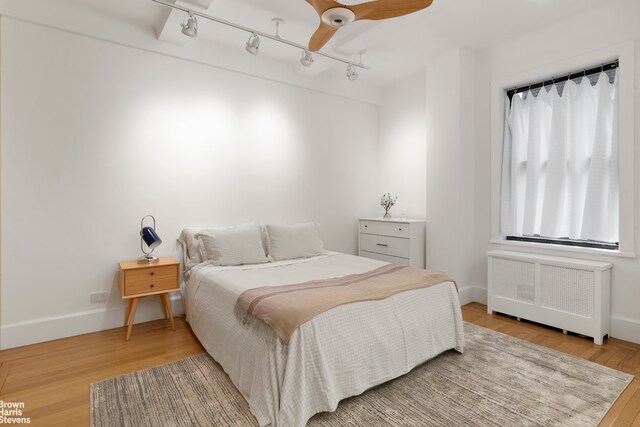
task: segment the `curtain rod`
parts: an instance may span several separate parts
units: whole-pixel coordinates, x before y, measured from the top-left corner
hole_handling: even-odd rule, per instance
[[[558,82],[572,80],[580,77],[584,77],[602,72],[610,71],[619,67],[619,59],[611,62],[602,64],[602,65],[586,69],[585,70],[564,75],[560,77],[555,77],[551,79],[537,82],[512,89],[506,91],[508,98],[511,100],[514,95],[518,93],[526,92],[533,89],[541,88],[550,84],[554,84]]]
[[[250,33],[278,42],[282,43],[304,50],[308,50],[307,47],[285,39],[259,31],[219,18],[196,11],[188,8],[173,4],[160,0],[150,0],[169,8],[182,11],[192,15],[206,19],[225,25]],[[371,68],[361,63],[357,63],[338,57],[317,51],[311,53],[363,69],[369,70]]]

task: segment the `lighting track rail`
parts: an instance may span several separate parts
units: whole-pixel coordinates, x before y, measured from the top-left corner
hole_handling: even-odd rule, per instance
[[[196,16],[228,26],[262,37],[300,49],[304,51],[308,51],[307,47],[291,41],[282,38],[278,36],[272,35],[252,29],[248,27],[206,14],[181,6],[173,4],[160,0],[150,0],[154,2],[169,8],[182,11],[192,16]],[[361,63],[355,63],[346,59],[322,52],[316,51],[313,54],[346,64],[350,67],[356,67],[368,70],[371,68]]]

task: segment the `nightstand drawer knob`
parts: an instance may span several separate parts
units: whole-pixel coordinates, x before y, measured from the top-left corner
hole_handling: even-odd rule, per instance
[[[150,272],[150,275],[153,276],[154,274],[154,272]]]
[[[156,286],[153,284],[151,284],[150,287],[153,288]]]

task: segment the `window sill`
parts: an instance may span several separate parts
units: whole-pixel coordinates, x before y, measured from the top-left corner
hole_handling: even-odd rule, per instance
[[[636,254],[632,252],[622,252],[618,250],[610,250],[594,248],[579,247],[553,244],[529,242],[513,241],[497,238],[491,239],[489,243],[498,245],[511,246],[534,249],[552,251],[583,253],[597,255],[630,258],[636,258]]]

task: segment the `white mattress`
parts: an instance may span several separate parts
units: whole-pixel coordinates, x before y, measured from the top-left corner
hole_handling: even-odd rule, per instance
[[[187,317],[194,332],[205,348],[222,367],[245,398],[261,426],[304,426],[309,418],[318,412],[335,410],[340,400],[359,394],[374,386],[407,373],[414,367],[448,349],[464,350],[463,324],[458,296],[453,283],[447,282],[428,288],[401,293],[383,300],[353,303],[337,307],[318,316],[302,325],[292,336],[288,346],[276,340],[259,339],[251,328],[238,322],[233,313],[235,302],[242,292],[253,287],[301,283],[309,280],[336,277],[369,271],[387,263],[366,258],[337,253],[310,259],[250,266],[218,267],[203,265],[194,267],[185,286]]]

